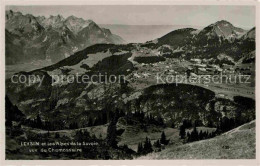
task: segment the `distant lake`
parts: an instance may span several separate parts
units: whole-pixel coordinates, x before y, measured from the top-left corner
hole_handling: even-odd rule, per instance
[[[199,29],[202,27],[197,27],[185,25],[125,25],[107,24],[101,24],[100,26],[104,28],[110,29],[110,31],[114,34],[118,35],[123,38],[126,42],[131,43],[140,43],[152,40],[163,36],[168,33],[177,29],[184,28],[192,28]]]

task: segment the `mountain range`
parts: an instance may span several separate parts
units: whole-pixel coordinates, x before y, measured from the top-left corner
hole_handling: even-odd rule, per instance
[[[97,128],[101,135],[101,139],[110,141],[112,132],[115,149],[119,141],[124,145],[130,145],[136,148],[140,142],[147,140],[146,136],[152,136],[155,132],[160,133],[165,131],[166,135],[173,135],[170,140],[173,147],[176,143],[185,144],[185,139],[179,138],[179,131],[184,124],[189,122],[191,125],[186,129],[191,129],[192,123],[195,127],[214,129],[220,134],[231,129],[255,120],[255,111],[254,88],[251,84],[218,84],[210,83],[206,85],[202,82],[197,84],[187,83],[180,84],[170,83],[160,83],[156,78],[158,74],[163,77],[181,75],[185,75],[195,64],[190,60],[197,58],[203,62],[207,69],[216,66],[220,69],[224,64],[240,65],[245,65],[254,69],[255,63],[255,28],[250,29],[249,31],[236,27],[227,21],[223,20],[214,23],[200,30],[193,28],[183,28],[172,31],[159,38],[142,43],[114,44],[123,42],[121,38],[112,34],[108,29],[102,29],[92,21],[79,19],[72,16],[65,19],[61,16],[52,16],[48,18],[31,16],[13,12],[6,15],[6,55],[8,63],[13,63],[17,60],[25,60],[33,58],[40,58],[44,59],[48,56],[53,61],[58,63],[32,71],[16,73],[17,78],[22,75],[28,79],[33,75],[45,79],[27,83],[14,82],[10,79],[6,79],[6,93],[11,110],[21,111],[24,120],[19,122],[26,128],[20,129],[26,131],[27,127],[36,128],[36,137],[41,138],[43,132],[70,133],[79,129],[90,129],[91,134],[96,134]],[[123,75],[125,81],[103,83],[104,80],[95,76],[99,75],[114,76],[118,78]],[[82,80],[86,74],[90,78],[96,78],[86,82],[71,80],[70,76],[77,75],[77,80]],[[243,158],[254,158],[255,148],[247,155],[244,150],[240,149]],[[224,142],[230,139],[220,136],[210,140]],[[13,111],[9,111],[12,126],[12,121],[20,121],[12,117]],[[87,47],[93,39],[99,43]],[[184,148],[194,143],[178,146]],[[195,153],[199,151],[201,147],[193,149]],[[254,70],[251,71],[252,80],[254,79]],[[238,147],[230,149],[236,152]],[[85,157],[94,158],[99,155],[90,156]],[[252,136],[253,141],[253,130],[249,130]],[[166,150],[159,154],[165,155]],[[62,76],[62,79],[57,79],[57,76]],[[108,148],[103,145],[102,150]],[[134,134],[137,138],[131,138]],[[21,139],[18,137],[16,142]]]
[[[31,62],[35,60],[48,60],[54,63],[68,57],[74,53],[87,47],[94,44],[101,43],[122,44],[126,42],[119,36],[111,33],[110,29],[102,28],[93,21],[91,20],[86,20],[72,16],[67,17],[66,19],[60,15],[47,17],[41,16],[36,17],[30,14],[23,15],[22,13],[10,10],[6,12],[6,28],[5,32],[6,40],[6,64],[14,64],[26,62]],[[157,46],[170,45],[174,49],[180,48],[191,54],[196,54],[197,58],[210,57],[215,57],[221,53],[226,53],[237,60],[238,60],[245,56],[249,50],[254,50],[255,27],[248,31],[234,26],[227,21],[221,20],[206,27],[200,30],[192,28],[183,28],[175,30],[159,38],[154,40],[158,42],[153,44]],[[122,34],[121,30],[113,26],[104,26],[114,29]],[[145,44],[152,43],[154,41],[149,41]],[[167,29],[171,27],[163,27]],[[129,30],[127,30],[126,35]]]
[[[155,40],[144,43],[119,45],[109,44],[97,44],[77,52],[53,65],[40,69],[29,72],[22,72],[21,74],[29,75],[33,74],[45,76],[45,82],[38,89],[38,83],[29,87],[20,83],[19,85],[10,83],[10,80],[7,80],[7,93],[11,95],[11,100],[22,105],[21,108],[30,108],[30,111],[42,109],[40,102],[49,105],[51,101],[60,102],[53,98],[53,89],[58,89],[58,93],[59,99],[64,98],[69,98],[70,102],[86,110],[85,105],[91,105],[90,108],[103,109],[106,103],[114,93],[119,93],[118,90],[111,90],[111,94],[99,100],[100,106],[93,105],[90,95],[86,99],[83,94],[85,84],[72,84],[68,85],[64,83],[52,84],[51,81],[52,74],[88,74],[89,76],[101,73],[111,75],[113,74],[118,75],[123,74],[133,78],[134,72],[139,72],[138,62],[140,65],[142,62],[135,61],[138,56],[146,58],[143,63],[156,63],[157,61],[155,57],[159,57],[158,61],[164,61],[169,58],[183,58],[188,61],[192,58],[200,58],[211,62],[209,63],[220,65],[232,59],[232,63],[237,63],[241,58],[254,59],[249,63],[254,63],[255,53],[255,41],[254,37],[255,29],[248,31],[235,27],[226,21],[219,21],[201,30],[190,28],[186,28],[173,31]],[[144,53],[145,49],[154,52],[160,51],[160,55],[154,56]],[[80,34],[84,32],[85,28],[82,29],[77,27],[72,34],[76,33]],[[87,86],[89,88],[105,88],[100,85]],[[134,87],[129,93],[134,93],[138,90],[138,86]],[[28,104],[20,104],[32,99],[34,100]],[[219,57],[224,57],[228,60],[220,60]],[[81,103],[84,97],[84,104],[79,104],[79,99]],[[124,99],[119,97],[120,103]],[[45,98],[43,102],[41,102],[41,98]],[[52,110],[59,109],[58,104],[55,109]],[[153,83],[145,85],[148,87]],[[48,26],[48,23],[43,25]],[[82,27],[87,26],[82,24]],[[155,58],[155,61],[150,61]],[[164,67],[159,70],[164,70]],[[180,66],[178,70],[183,67]],[[75,89],[72,91],[68,89]],[[66,90],[67,92],[63,94]]]
[[[109,29],[101,28],[92,20],[85,20],[74,16],[70,16],[66,19],[60,15],[55,16],[51,16],[48,18],[41,16],[36,17],[30,14],[23,15],[22,13],[9,10],[6,13],[5,31],[6,41],[6,64],[13,64],[25,62],[30,62],[34,60],[43,60],[47,59],[52,61],[53,63],[57,62],[86,47],[98,43],[108,43],[121,44],[125,42],[121,37],[111,33]]]
[[[236,61],[250,54],[254,54],[255,46],[255,27],[254,27],[248,31],[241,28],[236,27],[227,21],[221,20],[206,27],[200,30],[192,28],[185,28],[176,30],[169,33],[155,40],[147,42],[146,43],[149,47],[154,48],[160,48],[166,52],[174,52],[179,51],[185,53],[187,59],[194,58],[200,58],[205,59],[211,58],[216,59],[219,54],[224,54],[231,57]],[[171,49],[165,49],[165,47],[168,48],[169,45]]]

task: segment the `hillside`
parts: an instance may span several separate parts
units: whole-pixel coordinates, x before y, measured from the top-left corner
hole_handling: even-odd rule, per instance
[[[186,28],[173,31],[155,40],[144,43],[116,44],[99,43],[74,52],[67,57],[52,65],[34,70],[18,72],[13,79],[6,79],[6,93],[8,104],[6,110],[8,119],[6,120],[8,137],[14,142],[33,140],[39,141],[43,140],[48,141],[60,140],[75,141],[97,141],[101,145],[95,148],[89,147],[83,147],[84,153],[62,154],[63,158],[86,159],[131,159],[136,156],[149,155],[169,156],[168,159],[187,158],[204,158],[221,158],[254,158],[255,152],[253,146],[255,142],[253,129],[245,129],[241,127],[227,134],[223,133],[256,119],[254,78],[255,50],[254,28],[242,35],[243,30],[223,21],[211,24],[202,30]],[[18,51],[25,44],[20,40],[16,41],[16,36],[20,36],[24,40],[36,35],[34,42],[37,46],[38,56],[42,55],[40,51],[45,49],[47,54],[52,52],[48,44],[42,45],[36,42],[41,39],[48,43],[52,41],[58,45],[51,44],[52,50],[67,50],[67,46],[80,42],[87,36],[92,40],[102,41],[105,34],[113,34],[107,29],[101,29],[91,20],[86,21],[72,17],[66,19],[61,16],[54,16],[49,19],[42,17],[22,16],[18,13],[14,13],[26,21],[26,28],[21,31],[13,29],[16,34],[6,32],[9,37],[8,41],[15,45]],[[222,73],[228,76],[236,76],[244,73],[252,77],[243,77],[242,81],[247,79],[250,83],[230,82],[214,82],[206,79]],[[200,131],[212,131],[191,139],[180,138],[182,129],[192,131],[192,126],[197,126]],[[9,155],[23,153],[16,158],[29,157],[28,153],[21,150],[9,148]],[[185,79],[188,75],[198,76],[199,81]],[[13,111],[23,115],[21,119],[17,119],[12,116]],[[164,135],[171,140],[157,141]],[[185,76],[183,81],[173,79],[178,76]],[[55,53],[52,59],[59,59],[61,54]],[[26,82],[18,81],[19,77],[27,78]],[[44,158],[43,153],[37,153],[38,158]],[[46,39],[41,35],[52,33]],[[142,145],[145,141],[145,147],[142,151]],[[29,57],[32,54],[21,54]],[[159,152],[150,154],[153,150]],[[249,151],[242,151],[239,147]],[[214,151],[210,148],[212,143]],[[62,42],[56,43],[56,39]],[[187,143],[183,145],[179,145],[183,142]],[[208,155],[203,154],[208,151]],[[203,139],[207,140],[197,141]]]
[[[251,122],[243,125],[221,135],[211,139],[199,141],[178,146],[170,146],[160,152],[156,153],[151,153],[146,156],[137,158],[143,160],[151,160],[156,159],[154,160],[169,159],[255,159],[256,146],[255,142],[256,142],[255,138],[256,134],[255,127],[255,121],[251,121]]]
[[[144,45],[150,48],[162,48],[162,50],[166,50],[165,53],[173,53],[177,51],[181,51],[181,53],[185,55],[185,59],[197,58],[206,59],[215,59],[220,54],[226,54],[232,58],[237,61],[247,55],[251,51],[255,50],[255,43],[254,28],[248,31],[242,29],[234,26],[229,22],[225,20],[221,20],[207,26],[207,27],[200,29],[187,28],[179,29],[173,31],[155,40],[146,42]],[[164,48],[167,47],[167,49]]]
[[[242,36],[241,35],[241,39],[246,40],[255,40],[255,27],[251,29]]]
[[[123,110],[133,111],[137,109],[135,106],[138,102],[138,109],[151,114],[162,117],[166,123],[173,121],[178,126],[184,118],[201,121],[203,125],[207,125],[212,122],[215,126],[220,123],[219,118],[226,116],[229,118],[236,118],[235,112],[241,108],[239,101],[234,101],[234,97],[241,96],[240,100],[245,100],[254,105],[254,102],[250,87],[246,87],[242,85],[236,85],[237,89],[233,90],[233,85],[222,85],[222,87],[218,87],[214,84],[206,87],[203,82],[199,85],[179,84],[181,85],[169,84],[160,84],[156,83],[156,74],[162,74],[165,78],[168,73],[181,74],[185,74],[191,64],[188,59],[183,62],[178,62],[177,58],[182,58],[182,56],[173,58],[165,56],[160,52],[161,46],[157,48],[150,48],[144,44],[128,44],[124,45],[104,44],[96,44],[76,53],[53,65],[29,72],[22,72],[18,74],[28,77],[33,74],[45,78],[43,83],[37,82],[29,85],[11,83],[10,79],[6,81],[7,94],[11,101],[15,104],[28,116],[35,118],[39,113],[44,120],[53,115],[57,117],[53,122],[60,121],[69,115],[71,119],[80,117],[83,115],[96,117],[91,112],[94,110],[101,113],[108,106],[113,110],[119,108]],[[55,75],[79,75],[80,80],[84,74],[90,76],[100,74],[108,75],[124,75],[127,82],[124,84],[119,83],[107,84],[103,84],[101,80],[95,80],[95,83],[91,82],[69,83],[67,78],[60,82],[56,80]],[[166,35],[163,41],[171,45],[188,43],[195,29],[183,29],[172,32]],[[250,120],[254,119],[255,110],[248,105],[243,106],[244,115],[242,115]],[[223,91],[229,98],[223,99],[216,95]],[[84,126],[85,120],[83,116],[78,122],[80,126]],[[145,59],[140,62],[135,58],[142,57]],[[67,128],[69,124],[58,127]],[[132,98],[135,94],[139,94],[137,98]],[[167,50],[173,50],[170,45]],[[76,113],[71,111],[72,108],[76,110]],[[197,110],[191,113],[192,108]],[[172,38],[166,38],[169,34]],[[158,39],[158,43],[163,42]],[[225,111],[223,106],[227,106]],[[147,61],[147,65],[143,64]],[[173,42],[180,41],[177,43]]]

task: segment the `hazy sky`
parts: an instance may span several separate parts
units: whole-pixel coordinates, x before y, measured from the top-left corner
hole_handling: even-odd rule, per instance
[[[88,6],[10,6],[6,7],[6,10],[11,9],[15,11],[19,11],[25,14],[29,13],[37,16],[42,15],[46,16],[59,14],[65,17],[72,15],[86,19],[91,19],[98,24],[119,24],[142,25],[183,25],[206,26],[210,24],[223,19],[228,21],[232,23],[233,25],[245,28],[252,28],[255,24],[255,8],[252,6],[182,6],[184,5],[178,6],[151,6],[153,5],[147,6],[142,5],[138,6],[118,6],[114,6],[110,5],[106,6],[96,6],[90,5]]]

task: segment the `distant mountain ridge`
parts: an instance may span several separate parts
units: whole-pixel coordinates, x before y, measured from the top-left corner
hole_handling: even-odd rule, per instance
[[[251,29],[241,37],[243,40],[251,40],[255,41],[255,27]]]
[[[217,22],[208,26],[201,31],[200,31],[199,35],[205,35],[209,37],[209,38],[220,37],[221,37],[230,41],[231,40],[239,37],[243,35],[246,31],[244,29],[233,26],[232,24],[225,20],[220,20],[222,21],[217,21]]]
[[[237,61],[243,57],[248,56],[248,54],[255,50],[255,27],[248,31],[241,28],[236,27],[229,22],[225,20],[221,20],[214,23],[200,30],[192,28],[184,28],[175,30],[155,40],[146,42],[146,45],[151,48],[166,47],[170,46],[172,51],[177,50],[181,51],[185,54],[187,59],[194,58],[216,58],[220,54],[225,54],[231,57]]]
[[[120,36],[112,34],[109,29],[101,28],[92,20],[85,20],[74,16],[70,16],[66,19],[60,15],[47,17],[41,16],[36,17],[30,14],[23,15],[21,12],[15,12],[9,9],[6,13],[6,60],[6,64],[14,64],[24,62],[29,62],[34,60],[38,60],[49,59],[54,63],[59,61],[69,56],[75,52],[80,50],[88,46],[99,43],[104,43],[121,44],[125,42]],[[12,50],[14,47],[16,51]]]
[[[116,24],[100,24],[101,27],[107,28],[111,30],[111,32],[120,36],[129,43],[141,43],[158,38],[168,33],[168,32],[182,28],[189,27],[197,29],[199,29],[203,27],[188,25],[136,25]]]

